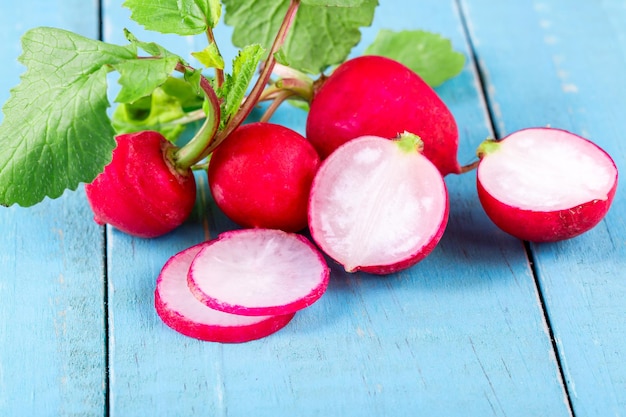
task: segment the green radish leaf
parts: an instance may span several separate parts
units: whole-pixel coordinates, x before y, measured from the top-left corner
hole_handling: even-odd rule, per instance
[[[166,49],[164,47],[153,42],[143,42],[137,39],[131,32],[124,28],[124,33],[127,40],[133,45],[139,49],[141,49],[153,57],[158,58],[172,57],[174,56],[178,58],[181,63],[186,64],[182,58]]]
[[[220,123],[223,125],[235,114],[241,105],[251,81],[265,52],[264,48],[259,45],[248,45],[241,50],[238,55],[233,61],[233,66],[232,74],[226,74],[224,84],[217,91],[218,97],[223,99],[221,114],[222,118]]]
[[[365,0],[302,0],[302,4],[312,5],[316,6],[339,7],[355,7],[360,6],[367,1]]]
[[[205,93],[202,88],[200,84],[201,84],[201,80],[203,76],[201,70],[187,70],[184,74],[184,79],[191,90],[195,93],[198,98],[202,97],[203,98],[205,97]]]
[[[303,111],[308,112],[310,111],[310,103],[306,101],[293,99],[294,100],[287,100],[288,103],[294,107]]]
[[[117,134],[137,132],[145,130],[152,130],[160,132],[170,141],[175,142],[186,127],[177,121],[186,115],[179,100],[167,94],[162,89],[157,88],[151,95],[133,103],[123,104],[116,107],[112,117],[112,122]]]
[[[219,22],[221,15],[222,9],[221,0],[207,0],[205,4],[205,14],[208,18],[210,28],[215,28]]]
[[[214,68],[222,70],[224,69],[224,62],[223,58],[219,52],[218,48],[215,42],[211,42],[205,49],[199,52],[192,52],[191,55],[195,57],[199,62],[207,68]]]
[[[177,77],[169,77],[168,79],[160,88],[164,92],[170,96],[174,97],[179,101],[185,111],[192,111],[201,108],[204,100],[203,93],[199,87],[197,87],[189,82]],[[198,80],[201,75],[200,71],[196,71],[192,77],[198,76]]]
[[[218,22],[221,14],[221,6],[219,1],[215,0],[126,0],[122,5],[131,10],[131,18],[147,29],[163,33],[183,35],[194,35],[202,33],[209,28],[214,28]]]
[[[378,34],[375,40],[365,51],[365,55],[379,55],[394,59],[402,63],[420,75],[424,81],[434,88],[447,80],[459,74],[465,65],[465,56],[461,53],[454,51],[452,47],[451,41],[437,34],[420,30],[394,32],[390,30],[382,29]]]
[[[286,54],[282,48],[281,47],[274,55],[275,59],[278,64],[281,64],[287,67],[293,67],[290,65],[289,58]]]
[[[361,37],[360,28],[371,25],[375,9],[378,4],[377,0],[333,0],[326,2],[310,0],[311,5],[304,2],[299,6],[292,28],[280,53],[280,60],[297,70],[310,74],[319,74],[329,67],[345,60],[354,46],[359,43]],[[290,0],[224,0],[225,12],[225,23],[234,27],[233,43],[239,47],[258,42],[265,48],[269,50],[288,7]],[[328,4],[341,5],[345,7],[329,7]],[[355,7],[348,7],[351,3]]]
[[[18,60],[27,67],[19,84],[11,90],[11,96],[3,107],[4,119],[0,127],[0,204],[8,206],[16,203],[22,206],[31,206],[41,201],[46,197],[57,198],[67,189],[75,190],[81,182],[91,182],[109,161],[115,144],[114,131],[106,112],[109,105],[107,97],[107,75],[113,65],[136,58],[135,48],[112,45],[86,38],[68,31],[51,28],[35,28],[25,33],[22,38],[23,53]]]
[[[157,87],[163,84],[174,70],[179,61],[174,55],[169,57],[160,59],[141,59],[124,61],[114,65],[114,68],[120,73],[119,84],[123,87],[115,99],[117,103],[131,103],[143,97],[148,95]]]
[[[202,108],[203,100],[188,82],[171,76],[164,84],[154,90],[151,94],[132,103],[127,103],[117,106],[112,116],[112,122],[117,134],[137,132],[144,130],[154,130],[163,134],[168,140],[175,142],[185,129],[184,123],[188,113]]]

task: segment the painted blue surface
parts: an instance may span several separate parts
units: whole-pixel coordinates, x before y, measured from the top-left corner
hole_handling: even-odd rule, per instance
[[[270,337],[236,346],[201,342],[179,335],[161,323],[153,308],[155,278],[166,260],[176,252],[235,226],[216,209],[206,191],[206,175],[198,174],[200,197],[190,221],[174,233],[154,240],[137,239],[93,223],[82,189],[29,209],[0,208],[0,416],[318,416],[572,416],[626,416],[626,260],[625,203],[621,184],[611,211],[603,223],[585,236],[557,244],[530,246],[528,253],[522,243],[495,228],[481,209],[476,196],[474,175],[447,176],[451,202],[450,223],[440,244],[427,259],[407,271],[386,277],[344,273],[334,267],[329,290],[316,304],[298,314],[288,326]],[[610,152],[622,171],[626,155],[624,143],[626,100],[626,7],[621,0],[597,2],[557,0],[507,2],[419,0],[381,3],[373,27],[363,30],[363,42],[353,53],[358,54],[380,28],[428,29],[451,39],[455,48],[467,56],[465,71],[436,90],[454,113],[460,129],[460,163],[471,163],[477,146],[485,137],[500,137],[525,126],[550,124],[588,136]],[[3,103],[19,79],[19,36],[30,27],[45,25],[66,28],[96,39],[99,33],[98,8],[93,2],[24,0],[17,5],[0,4],[0,98]],[[155,40],[182,54],[204,48],[202,37],[184,39],[150,34],[131,22],[121,0],[106,0],[101,13],[104,40],[124,44],[122,30],[125,26],[142,40]],[[302,132],[306,113],[283,106],[273,120]],[[217,33],[224,55],[234,57],[235,50],[226,48],[231,31],[223,26]]]
[[[104,243],[102,230],[94,223],[83,192],[67,193],[58,200],[50,200],[30,209],[13,207],[0,209],[0,330],[0,416],[72,416],[103,415],[106,408],[106,340],[104,306],[104,260],[102,256]],[[16,61],[20,48],[19,37],[29,28],[42,25],[69,28],[86,36],[98,37],[98,11],[95,4],[81,1],[54,2],[42,1],[27,1],[0,5],[0,86],[0,99],[3,104],[9,95],[9,89],[16,84],[23,69]]]
[[[469,0],[463,2],[468,21],[473,22],[472,33],[478,59],[486,76],[487,91],[492,107],[497,109],[495,123],[501,136],[523,126],[549,124],[567,129],[591,139],[612,155],[621,173],[626,169],[626,149],[624,145],[624,116],[626,109],[626,80],[622,70],[626,64],[626,4],[622,1],[582,2],[559,1],[537,2],[530,7],[495,4]],[[598,227],[577,239],[550,245],[533,245],[538,278],[557,345],[574,410],[577,416],[620,416],[626,414],[626,369],[623,362],[626,357],[626,257],[624,180],[619,185],[611,211]],[[507,39],[522,39],[526,40],[512,45]]]

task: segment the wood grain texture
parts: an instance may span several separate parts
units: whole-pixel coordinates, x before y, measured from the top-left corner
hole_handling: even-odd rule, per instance
[[[0,210],[0,297],[3,301],[0,305],[0,415],[14,416],[39,415],[44,416],[103,415],[105,408],[105,338],[103,314],[103,246],[100,231],[91,220],[82,195],[69,195],[58,200],[47,202],[28,210],[13,208]]]
[[[535,125],[550,125],[570,130],[594,141],[611,154],[622,173],[626,167],[626,149],[624,142],[626,99],[626,78],[622,75],[626,64],[626,5],[623,1],[611,0],[595,2],[562,0],[547,0],[539,2],[489,2],[477,0],[462,0],[466,16],[471,25],[472,38],[485,79],[491,105],[501,137],[520,127]],[[626,215],[626,202],[623,180],[619,185],[612,208],[603,222],[587,234],[566,242],[532,247],[537,267],[538,277],[556,341],[576,416],[626,416],[626,302]]]
[[[198,173],[199,200],[191,218],[177,232],[152,240],[131,238],[110,227],[105,230],[95,225],[81,189],[28,209],[0,207],[0,415],[13,416],[316,416],[320,415],[365,416],[626,416],[626,388],[626,232],[624,186],[620,184],[610,214],[595,230],[575,239],[555,244],[531,246],[533,270],[522,243],[495,228],[478,205],[473,174],[446,177],[451,199],[450,223],[439,246],[426,260],[406,271],[386,277],[346,273],[334,266],[329,291],[278,333],[258,341],[232,345],[201,342],[180,335],[164,325],[153,310],[155,279],[166,260],[178,251],[237,226],[223,216],[209,197],[205,173]],[[612,155],[621,171],[625,166],[626,96],[626,7],[623,0],[557,0],[496,2],[484,0],[381,1],[373,27],[363,29],[363,42],[353,52],[359,54],[381,28],[432,30],[448,38],[469,59],[463,73],[436,89],[460,124],[460,164],[471,163],[478,143],[489,136],[501,136],[523,127],[549,125],[568,129],[594,140]],[[19,3],[0,5],[0,103],[4,103],[23,69],[14,59],[20,54],[19,37],[29,28],[42,25],[62,27],[96,39],[99,29],[97,4],[80,0],[25,0]],[[129,20],[130,12],[121,7],[122,0],[106,0],[103,5],[104,40],[124,44],[122,29],[127,26],[140,40],[156,40],[194,62],[189,52],[205,47],[204,37],[179,38],[148,33]],[[284,105],[271,120],[303,133],[306,113]],[[229,46],[231,29],[221,26],[216,35],[228,63],[237,52]]]
[[[197,214],[180,231],[153,241],[136,240],[110,229],[108,234],[111,416],[169,415],[261,416],[278,415],[314,416],[319,415],[368,416],[430,415],[520,416],[537,415],[566,416],[570,415],[531,270],[521,243],[494,229],[480,209],[471,176],[448,178],[452,201],[451,224],[439,247],[428,259],[406,272],[383,278],[360,274],[349,275],[334,267],[329,290],[315,305],[299,313],[285,329],[265,339],[240,345],[223,345],[199,342],[177,334],[161,323],[153,310],[152,299],[156,277],[163,263],[176,252],[232,226],[218,213],[207,194],[199,203]],[[371,42],[378,28],[427,28],[452,38],[456,48],[469,54],[456,3],[431,0],[381,5],[374,27],[363,32],[364,43]],[[470,61],[463,74],[438,90],[458,118],[462,140],[460,155],[463,163],[471,161],[475,146],[492,133],[473,65]],[[122,27],[128,27],[142,40],[164,40],[172,50],[202,49],[201,39],[190,39],[186,42],[149,34],[127,21],[128,13],[111,0],[104,13],[107,40],[120,42]],[[304,114],[285,106],[273,120],[303,132]],[[224,49],[227,56],[233,56],[233,50]]]
[[[92,416],[105,415],[106,405],[104,291],[104,247],[102,230],[94,223],[82,190],[66,194],[57,200],[48,200],[30,209],[15,207],[0,209],[0,339],[0,416]],[[19,75],[25,69],[15,61],[21,51],[19,39],[25,30],[38,26],[63,27],[91,37],[98,37],[98,10],[92,2],[75,1],[55,2],[28,0],[16,3],[3,2],[0,6],[0,41],[3,46],[0,50],[0,100],[3,104],[8,97],[9,89],[19,82]]]

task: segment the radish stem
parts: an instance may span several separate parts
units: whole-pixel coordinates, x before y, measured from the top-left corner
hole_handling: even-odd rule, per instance
[[[208,155],[204,152],[210,147],[213,142],[219,127],[220,119],[220,107],[219,100],[213,88],[207,79],[203,76],[200,77],[200,86],[205,94],[209,104],[209,111],[203,124],[191,140],[184,146],[173,151],[171,156],[177,170],[185,171]],[[179,63],[176,68],[178,71],[185,72],[188,68]]]
[[[262,101],[271,100],[278,96],[282,91],[289,91],[308,102],[312,101],[313,91],[313,80],[305,80],[297,78],[282,78],[266,88],[256,101]]]
[[[224,81],[224,73],[223,69],[217,68],[215,68],[215,79],[217,87],[221,87],[223,85]],[[221,56],[219,49],[215,40],[214,34],[210,26],[207,26],[206,34],[207,40],[210,44],[214,44],[219,55]]]
[[[274,98],[272,102],[266,110],[262,117],[260,118],[259,122],[268,122],[271,118],[275,112],[278,107],[286,100],[295,95],[295,93],[289,90],[284,90],[277,94]]]
[[[282,46],[293,23],[301,0],[291,0],[285,16],[274,41],[260,75],[251,92],[239,109],[223,130],[218,131],[220,122],[220,105],[219,100],[212,86],[204,76],[201,77],[200,86],[204,91],[210,106],[210,111],[203,125],[189,143],[173,152],[171,156],[177,169],[183,171],[188,169],[212,153],[230,133],[236,129],[247,117],[259,100],[270,78],[273,68],[276,63],[275,54]],[[190,69],[179,63],[175,70],[185,73]],[[211,39],[212,32],[207,31],[207,36]]]
[[[300,4],[300,0],[291,0],[283,21],[278,31],[275,39],[259,77],[252,89],[249,95],[245,100],[239,110],[233,117],[222,131],[218,133],[217,138],[206,152],[212,151],[216,147],[246,119],[256,104],[269,80],[276,61],[275,54],[283,45],[293,23]]]
[[[464,174],[465,173],[470,172],[477,168],[480,162],[480,159],[469,164],[462,166],[461,165],[460,174]]]

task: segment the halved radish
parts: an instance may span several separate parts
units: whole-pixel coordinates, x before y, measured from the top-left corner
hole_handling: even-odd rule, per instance
[[[339,263],[349,272],[361,270],[369,273],[384,274],[398,271],[409,267],[420,261],[432,251],[442,237],[447,223],[449,210],[447,190],[442,176],[436,167],[420,153],[421,141],[415,135],[405,134],[398,140],[390,140],[375,136],[366,136],[354,139],[337,148],[322,164],[313,182],[309,205],[309,225],[312,237],[322,250]]]
[[[171,257],[162,269],[157,281],[155,293],[155,306],[157,313],[164,323],[180,333],[200,340],[227,343],[239,343],[258,339],[269,335],[284,327],[293,317],[295,313],[275,316],[258,316],[254,317],[229,314],[209,308],[194,297],[189,288],[187,282],[188,271],[193,259],[202,248],[206,247],[209,243],[205,242],[186,249]]]
[[[574,237],[589,230],[599,223],[608,211],[617,187],[618,173],[614,161],[604,150],[588,140],[564,130],[551,128],[528,128],[513,133],[500,141],[489,140],[480,145],[478,152],[480,160],[477,171],[477,188],[480,201],[486,213],[497,226],[506,232],[523,240],[538,242],[558,241]]]
[[[191,264],[188,277],[188,283],[192,293],[203,303],[212,308],[229,313],[252,316],[263,315],[280,315],[292,313],[308,306],[320,298],[327,288],[330,271],[321,253],[304,236],[273,229],[243,229],[225,232],[201,249]]]

